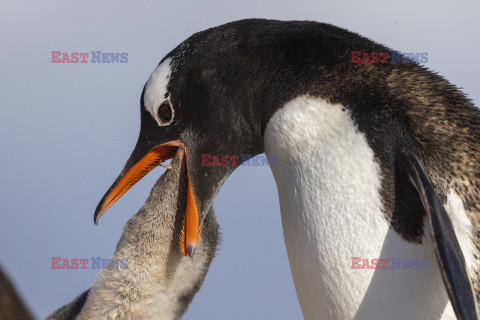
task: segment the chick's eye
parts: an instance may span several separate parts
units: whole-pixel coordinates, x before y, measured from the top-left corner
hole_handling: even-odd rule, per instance
[[[172,110],[169,102],[167,101],[166,101],[162,103],[158,109],[157,113],[159,118],[162,122],[167,122],[171,120],[172,118]]]

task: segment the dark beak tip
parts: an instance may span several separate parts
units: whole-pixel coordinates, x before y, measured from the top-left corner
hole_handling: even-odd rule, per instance
[[[188,245],[187,248],[187,253],[189,257],[193,259],[194,254],[196,247],[195,245]]]
[[[98,222],[101,215],[101,210],[104,200],[102,199],[95,210],[93,220],[95,225],[98,225]]]
[[[98,222],[99,218],[97,214],[98,213],[95,213],[93,218],[95,226],[96,225],[98,225]]]

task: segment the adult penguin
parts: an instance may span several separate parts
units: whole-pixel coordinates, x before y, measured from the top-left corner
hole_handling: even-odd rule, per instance
[[[223,162],[212,166],[202,166],[202,155],[227,156],[227,160],[247,154],[255,155],[263,153],[278,160],[278,165],[271,167],[277,184],[286,246],[298,298],[305,319],[453,319],[477,319],[477,306],[480,290],[478,273],[480,192],[480,114],[469,99],[446,80],[411,60],[395,64],[390,57],[376,63],[352,63],[352,52],[373,53],[389,53],[390,49],[349,31],[327,24],[312,22],[250,19],[230,23],[194,34],[163,58],[146,83],[140,100],[141,128],[137,144],[120,175],[98,205],[94,221],[133,185],[155,166],[180,151],[185,158],[188,174],[188,197],[180,251],[192,257],[201,234],[203,222],[220,188],[236,167]]]

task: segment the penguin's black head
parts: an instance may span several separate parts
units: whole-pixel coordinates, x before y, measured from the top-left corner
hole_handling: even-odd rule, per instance
[[[194,35],[179,46],[164,58],[150,76],[142,92],[140,107],[141,113],[141,128],[137,144],[121,173],[99,204],[95,213],[95,224],[101,215],[132,186],[152,169],[163,161],[177,156],[185,158],[189,182],[187,209],[182,252],[191,256],[199,238],[203,222],[217,193],[227,178],[242,161],[242,155],[256,155],[263,152],[263,132],[270,105],[276,103],[270,91],[277,78],[274,72],[268,73],[266,64],[260,62],[255,45],[249,42],[246,31],[241,28],[231,26],[211,29]]]

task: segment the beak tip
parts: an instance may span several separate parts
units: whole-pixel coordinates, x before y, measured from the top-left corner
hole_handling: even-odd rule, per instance
[[[187,253],[189,257],[193,259],[193,257],[196,247],[196,245],[188,245],[187,248]]]
[[[94,224],[97,225],[98,225],[98,223],[99,219],[102,214],[101,206],[100,205],[96,208],[93,219],[94,220]]]

